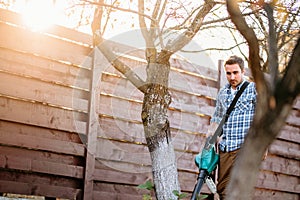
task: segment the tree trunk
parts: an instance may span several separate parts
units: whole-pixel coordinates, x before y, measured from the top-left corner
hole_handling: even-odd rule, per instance
[[[151,157],[152,163],[153,180],[154,182],[156,198],[159,200],[165,200],[176,199],[176,197],[173,193],[174,190],[180,191],[175,154],[171,138],[170,129],[167,113],[171,101],[171,97],[168,90],[168,80],[170,67],[169,62],[163,64],[153,63],[148,64],[147,71],[147,88],[144,97],[142,112],[142,119],[144,127],[145,136]]]

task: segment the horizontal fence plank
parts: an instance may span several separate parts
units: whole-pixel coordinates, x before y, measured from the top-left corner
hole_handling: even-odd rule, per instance
[[[210,81],[204,79],[200,77],[194,76],[188,74],[171,71],[170,73],[169,82],[169,87],[180,91],[184,91],[193,94],[200,95],[213,98],[216,98],[217,94],[217,88],[209,86],[212,84],[206,83],[206,81]]]
[[[0,105],[3,109],[0,109],[0,119],[15,122],[45,127],[52,128],[57,130],[61,130],[75,132],[82,134],[85,134],[86,128],[86,117],[84,114],[70,111],[62,108],[58,108],[40,104],[31,102],[13,99],[0,96]]]
[[[82,66],[83,67],[90,68],[91,64],[91,59],[90,54],[92,49],[84,46],[80,46],[77,44],[49,36],[50,35],[44,35],[24,29],[20,32],[20,28],[16,27],[6,24],[0,22],[0,36],[1,34],[0,43],[0,47],[4,47],[10,49],[15,49],[13,50],[34,54],[54,60],[57,60]]]
[[[20,133],[16,131],[12,131],[7,129],[7,127],[0,127],[0,144],[7,145],[18,146],[24,148],[34,149],[60,153],[75,155],[80,156],[84,156],[85,148],[83,144],[80,144],[67,141],[63,141],[59,139],[51,139],[45,138],[41,136],[37,136],[26,134]],[[13,138],[10,136],[14,136]]]
[[[15,157],[22,157],[25,159],[32,159],[41,161],[45,161],[55,163],[60,163],[60,164],[77,166],[81,167],[84,166],[84,158],[82,157],[71,155],[46,151],[37,150],[31,149],[21,148],[13,146],[6,146],[2,145],[4,146],[0,146],[1,151],[3,155],[7,155]]]
[[[29,195],[34,195],[41,196],[62,198],[71,199],[80,199],[82,195],[81,183],[75,179],[69,179],[62,177],[57,176],[55,177],[46,175],[31,173],[23,173],[19,171],[6,171],[0,170],[0,178],[1,176],[0,185],[0,192],[7,193],[13,193]]]
[[[60,154],[63,153],[70,153],[63,150],[57,151],[59,154],[49,152],[32,150],[33,148],[50,150],[57,149],[67,149],[68,144],[64,143],[58,144],[53,141],[46,141],[49,143],[45,145],[42,138],[35,138],[27,142],[29,136],[21,138],[15,133],[11,132],[4,132],[1,128],[0,133],[0,142],[3,145],[17,145],[22,148],[15,147],[9,146],[0,146],[0,167],[13,170],[21,170],[31,172],[35,172],[53,174],[57,175],[68,176],[76,178],[83,178],[83,166],[84,162],[80,159],[73,156]],[[9,137],[3,139],[3,134],[7,134]],[[53,146],[53,148],[48,148],[44,146]],[[83,150],[80,155],[84,156]],[[8,126],[4,126],[5,130]],[[12,139],[11,135],[15,135]],[[78,155],[77,151],[74,155]],[[30,149],[23,149],[27,147]]]
[[[294,143],[293,143],[286,141],[279,140],[275,140],[270,146],[269,148],[269,152],[273,154],[274,154],[288,158],[299,160],[300,160],[300,150],[299,152],[300,144]]]
[[[291,124],[295,126],[300,127],[300,110],[294,110],[296,109],[292,110],[291,110],[286,121],[288,124]]]
[[[150,166],[151,165],[150,158],[150,153],[149,155],[148,147],[144,145],[125,143],[120,142],[111,140],[109,140],[98,138],[97,145],[97,153],[96,157],[102,159],[118,161],[126,162],[136,164],[142,165],[146,165]]]
[[[2,80],[0,83],[1,95],[6,96],[10,96],[16,98],[25,99],[31,101],[37,101],[44,104],[48,104],[53,105],[57,107],[62,107],[75,110],[87,112],[88,108],[88,96],[87,92],[78,90],[72,88],[45,82],[39,80],[23,77],[17,76],[10,74],[0,72],[0,79]]]
[[[127,80],[126,79],[121,77],[114,74],[102,73],[101,79],[100,90],[101,93],[112,94],[110,95],[119,96],[128,99],[139,101],[143,101],[143,97],[144,97],[143,93],[141,92]]]
[[[152,169],[150,165],[141,165],[133,163],[125,162],[121,162],[112,160],[108,160],[99,158],[96,158],[95,167],[95,169],[112,170],[119,171],[120,173],[125,172],[134,173],[138,175],[139,174],[149,173],[150,174],[152,173]],[[100,181],[102,180],[97,180]]]
[[[103,116],[99,116],[99,125],[101,129],[102,130],[98,132],[98,137],[116,140],[124,141],[134,143],[141,143],[146,144],[146,140],[145,138],[143,126],[141,122],[137,122],[119,119],[117,118]]]
[[[296,127],[287,125],[285,125],[282,129],[277,137],[277,138],[289,141],[290,142],[292,142],[300,144],[300,134],[294,134],[296,133],[300,133],[300,127]]]
[[[152,175],[150,174],[152,173],[144,173],[142,174],[132,173],[124,171],[121,172],[116,170],[100,169],[95,169],[94,174],[95,179],[93,180],[100,180],[106,182],[117,183],[122,184],[139,185],[146,182],[146,180],[149,180]]]
[[[288,158],[299,160],[300,160],[300,153],[299,148],[290,148],[279,145],[271,145],[269,148],[269,152],[273,154],[274,154]]]
[[[262,171],[259,175],[256,187],[262,188],[269,189],[269,190],[282,191],[299,194],[300,192],[299,178],[295,176],[289,176],[281,174],[274,173]]]
[[[99,99],[97,103],[96,113],[110,116],[118,118],[124,118],[129,120],[140,121],[141,121],[142,102],[130,101],[118,97],[101,94]]]
[[[4,154],[0,155],[0,167],[3,168],[11,170],[20,170],[30,172],[35,172],[48,174],[53,175],[57,175],[70,177],[75,178],[83,178],[83,167],[81,166],[77,166],[69,165],[58,163],[43,161],[38,160],[31,158],[26,158],[18,156],[12,156],[5,154],[6,155],[2,155]]]
[[[177,129],[189,131],[194,132],[202,133],[206,133],[207,131],[207,127],[209,124],[209,119],[208,117],[204,117],[200,115],[196,115],[192,113],[188,113],[176,111],[169,110],[171,111],[168,112],[170,124],[170,127]]]
[[[11,134],[18,134],[29,135],[31,136],[44,138],[48,139],[57,140],[75,143],[82,144],[82,140],[81,135],[80,135],[76,133],[62,131],[46,128],[24,124],[17,123],[13,122],[5,121],[0,120],[0,129],[3,131],[9,132]]]
[[[150,192],[145,189],[138,189],[137,186],[132,186],[130,185],[126,186],[119,184],[108,183],[96,182],[94,185],[93,199],[110,199],[129,200],[127,199],[134,200],[141,200],[144,194],[150,194],[148,193]]]
[[[46,82],[49,82],[71,87],[78,88],[85,90],[89,89],[90,70],[77,66],[67,63],[62,62],[58,60],[53,60],[42,57],[28,53],[20,52],[4,48],[0,48],[0,71],[4,71],[8,73],[15,74],[22,76],[29,77],[42,80]]]
[[[274,155],[268,155],[266,159],[261,163],[261,169],[265,171],[272,171],[272,172],[284,174],[293,176],[295,175],[300,176],[300,170],[299,165],[300,167],[300,161],[290,159]]]
[[[286,192],[277,191],[264,189],[258,188],[256,188],[254,195],[253,200],[264,200],[268,199],[277,200],[281,200],[285,199],[288,200],[299,200],[299,194],[294,194]]]
[[[111,199],[126,200],[130,199],[131,200],[141,200],[143,197],[142,193],[141,195],[126,194],[118,192],[113,192],[115,193],[110,192],[96,191],[94,189],[93,194],[93,199]],[[147,191],[144,193],[147,194]],[[124,185],[123,187],[125,187]]]
[[[214,100],[204,97],[205,96],[192,95],[185,92],[172,90],[171,89],[170,93],[172,96],[172,101],[169,108],[173,108],[179,110],[179,111],[196,113],[200,115],[203,115],[212,116],[215,109],[214,106]]]
[[[81,195],[82,191],[79,189],[70,188],[57,186],[53,185],[36,184],[19,182],[17,181],[4,181],[0,180],[0,186],[1,190],[5,193],[21,194],[39,196],[54,197],[70,199],[74,199],[79,196]]]
[[[218,74],[217,70],[215,70],[209,67],[205,66],[205,67],[197,65],[198,64],[191,63],[185,60],[186,61],[179,59],[171,58],[170,61],[170,65],[175,68],[179,69],[183,71],[190,72],[188,73],[194,74],[198,76],[205,77],[211,80],[215,80],[215,82],[218,78]]]

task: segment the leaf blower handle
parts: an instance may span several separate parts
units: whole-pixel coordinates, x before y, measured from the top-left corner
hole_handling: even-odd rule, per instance
[[[197,183],[195,185],[191,198],[191,200],[195,200],[197,199],[197,195],[198,195],[201,189],[203,184],[204,184],[205,180],[205,179],[208,174],[207,170],[203,169],[201,169],[198,175],[197,179]]]

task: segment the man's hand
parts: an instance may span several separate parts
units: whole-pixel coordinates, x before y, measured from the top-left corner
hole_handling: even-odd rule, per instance
[[[217,193],[215,194],[214,195],[214,200],[220,200],[219,194]]]

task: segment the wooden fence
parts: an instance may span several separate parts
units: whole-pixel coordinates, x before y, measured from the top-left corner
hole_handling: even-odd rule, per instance
[[[0,193],[11,193],[70,199],[121,199],[140,200],[147,191],[139,189],[136,186],[151,179],[151,163],[140,117],[143,95],[107,62],[100,52],[91,48],[91,36],[62,27],[56,26],[44,33],[33,32],[23,26],[19,15],[6,10],[0,10],[0,153]],[[194,158],[203,144],[205,135],[214,107],[214,100],[217,94],[219,83],[218,71],[208,68],[194,65],[180,59],[171,59],[170,90],[173,100],[168,113],[176,152],[180,184],[182,191],[190,194],[193,189],[198,171],[194,163]],[[277,140],[271,145],[268,157],[262,164],[256,190],[255,199],[281,199],[298,200],[300,191],[299,179],[300,107],[299,97],[290,115]],[[110,42],[110,46],[118,53],[123,61],[133,67],[140,76],[145,77],[143,51]],[[204,192],[209,192],[205,185]]]

